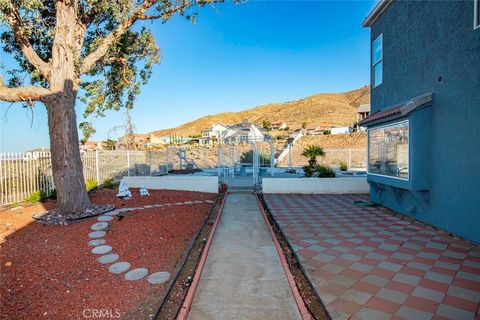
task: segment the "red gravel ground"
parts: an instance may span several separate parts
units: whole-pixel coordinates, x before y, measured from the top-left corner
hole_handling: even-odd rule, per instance
[[[6,238],[0,246],[0,319],[79,319],[92,318],[95,312],[105,312],[113,318],[134,319],[146,319],[154,313],[168,284],[154,285],[149,283],[144,279],[132,282],[124,280],[123,274],[115,275],[108,272],[108,265],[102,265],[97,261],[98,255],[91,254],[92,247],[88,246],[90,227],[96,220],[95,216],[67,226],[43,226],[31,220],[31,215],[55,206],[52,202],[48,204],[0,212],[1,224],[14,226],[9,231],[0,230]],[[167,271],[174,275],[176,266],[185,250],[207,215],[212,205],[204,204],[181,205],[132,211],[122,214],[124,218],[111,220],[105,240],[120,257],[120,261],[127,261],[132,264],[131,268],[146,267],[150,272]],[[198,200],[214,200],[217,195],[193,192],[158,190],[150,190],[151,197],[140,197],[137,189],[133,190],[134,196],[132,200],[120,200],[115,197],[116,190],[103,189],[91,195],[92,202],[99,204],[114,204],[117,208]],[[19,228],[12,233],[13,228]]]

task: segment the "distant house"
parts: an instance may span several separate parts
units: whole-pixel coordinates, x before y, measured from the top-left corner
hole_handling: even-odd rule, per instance
[[[43,159],[51,157],[50,156],[50,150],[51,149],[42,147],[43,148],[37,148],[30,150],[26,151],[24,154],[24,159],[27,160]]]
[[[370,104],[361,104],[357,109],[357,116],[356,127],[358,131],[365,131],[366,129],[367,128],[358,125],[358,123],[367,117],[370,113]]]
[[[262,130],[255,124],[246,120],[241,123],[236,124],[229,126],[227,130],[222,134],[221,141],[223,143],[242,143],[259,142],[264,141],[266,137],[266,133]]]
[[[150,144],[150,134],[140,134],[132,133],[134,134],[125,135],[119,138],[117,142],[117,146],[119,149],[136,148],[145,148],[149,146]]]
[[[391,1],[381,0],[362,24],[371,29],[371,114],[358,123],[368,128],[368,158],[367,179],[371,187],[370,198],[374,202],[476,242],[480,243],[480,134],[478,127],[480,119],[480,7],[479,0],[469,1]]]
[[[284,130],[288,128],[288,125],[284,122],[278,122],[276,123],[272,123],[271,125],[271,129],[274,130]]]
[[[79,147],[81,151],[90,151],[103,149],[103,146],[101,142],[92,141],[88,140],[90,141],[80,142],[80,143]]]
[[[353,132],[353,131],[352,127],[346,126],[342,127],[332,127],[330,128],[330,132],[332,135],[339,134],[349,134]]]
[[[167,135],[159,136],[161,135],[156,135],[152,133],[150,135],[150,141],[151,145],[161,145],[170,144],[171,142],[171,137]]]
[[[217,140],[218,142],[220,138],[223,134],[228,128],[228,126],[222,124],[216,123],[218,124],[214,124],[209,127],[202,130],[202,135],[199,139],[199,144],[206,145],[214,144]]]
[[[314,125],[309,125],[305,130],[307,135],[323,135],[326,130],[329,130],[329,128],[324,126],[313,124]]]

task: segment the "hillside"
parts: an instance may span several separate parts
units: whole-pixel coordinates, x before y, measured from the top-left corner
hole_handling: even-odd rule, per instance
[[[174,128],[159,130],[151,133],[159,136],[173,134],[186,136],[191,135],[200,134],[202,129],[206,128],[215,123],[232,124],[240,122],[246,119],[262,126],[263,120],[267,120],[272,123],[279,122],[284,122],[288,124],[291,129],[300,128],[305,120],[307,125],[335,126],[352,125],[356,119],[356,108],[361,104],[370,103],[370,90],[369,85],[358,89],[342,93],[323,93],[314,95],[303,99],[281,103],[275,103],[264,105],[238,112],[229,112],[212,115],[208,115]]]

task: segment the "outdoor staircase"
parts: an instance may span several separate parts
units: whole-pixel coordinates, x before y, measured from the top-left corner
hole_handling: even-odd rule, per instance
[[[277,153],[275,156],[275,165],[276,165],[282,161],[288,154],[289,150],[288,145],[286,142],[283,150],[277,157]],[[300,131],[292,135],[293,136],[292,147],[293,147],[298,140],[304,135],[302,131]]]

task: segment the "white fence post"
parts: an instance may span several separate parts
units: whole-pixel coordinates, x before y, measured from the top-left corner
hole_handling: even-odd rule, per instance
[[[127,176],[130,176],[130,155],[129,150],[126,151],[127,157]]]
[[[95,158],[96,174],[96,179],[99,186],[100,184],[100,175],[99,158],[99,150],[95,150]]]

